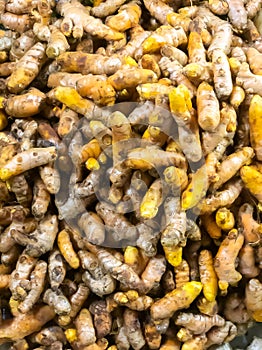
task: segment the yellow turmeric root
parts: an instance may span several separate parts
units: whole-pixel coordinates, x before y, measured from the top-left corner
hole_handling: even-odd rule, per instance
[[[218,286],[217,278],[215,270],[214,270],[212,253],[210,251],[206,250],[202,250],[200,253],[199,258],[199,264],[200,280],[203,286],[203,293],[205,297],[208,301],[214,301],[216,298]]]
[[[104,74],[111,75],[115,73],[122,65],[124,60],[121,56],[113,55],[109,57],[98,54],[92,54],[79,51],[75,51],[73,52],[65,52],[61,54],[57,59],[57,63],[61,66],[61,70],[67,72],[73,72],[85,74]]]
[[[251,279],[246,286],[245,295],[245,304],[247,308],[248,311],[252,313],[252,317],[255,321],[260,322],[262,321],[262,303],[261,294],[262,286],[258,279]]]
[[[123,34],[117,31],[112,29],[107,26],[99,19],[89,15],[89,10],[77,0],[73,0],[62,4],[59,13],[64,17],[62,21],[61,27],[61,31],[67,36],[73,35],[74,38],[81,38],[85,31],[90,34],[101,38],[107,40],[119,40],[123,38]]]
[[[49,147],[47,148],[30,148],[29,150],[19,153],[15,156],[9,161],[5,164],[4,164],[0,170],[0,180],[5,181],[14,176],[22,173],[33,168],[46,164],[56,159],[56,152],[55,147]]]
[[[222,230],[227,231],[232,230],[235,224],[235,219],[233,214],[229,209],[222,207],[223,208],[219,208],[216,213],[216,222],[217,226],[221,228]]]
[[[182,263],[182,259],[183,249],[182,247],[174,244],[175,245],[165,246],[163,248],[164,252],[167,260],[172,266],[177,267]]]
[[[82,161],[82,162],[86,162],[89,158],[93,158],[97,159],[100,154],[102,151],[98,142],[96,139],[93,139],[85,145],[83,147],[81,151]]]
[[[181,263],[177,266],[174,268],[175,276],[175,284],[176,288],[179,288],[185,284],[185,283],[190,282],[190,270],[189,265],[186,260],[183,259]]]
[[[10,12],[5,11],[7,12],[2,13],[1,16],[1,22],[5,28],[15,31],[22,34],[23,33],[29,29],[32,28],[33,22],[32,24],[32,20],[29,15],[30,14],[17,14]]]
[[[143,53],[151,53],[156,51],[166,44],[170,44],[176,47],[182,44],[185,44],[187,41],[186,35],[184,30],[182,27],[178,27],[174,28],[172,26],[168,25],[164,25],[159,27],[156,31],[145,40],[142,45],[143,51]]]
[[[212,190],[216,190],[233,177],[241,167],[245,165],[250,163],[254,155],[254,150],[250,147],[244,147],[238,151],[233,153],[227,157],[225,159],[218,167],[217,176],[217,181],[213,181],[215,182],[211,185]]]
[[[210,316],[198,314],[189,313],[181,312],[176,319],[175,322],[176,325],[183,326],[194,334],[200,334],[205,333],[214,326],[224,326],[225,322],[225,321],[222,317],[218,315]]]
[[[39,306],[35,308],[31,311],[25,314],[18,314],[15,318],[4,321],[1,326],[0,333],[0,345],[10,341],[14,341],[20,339],[29,335],[41,329],[42,326],[53,318],[55,315],[53,308],[47,305],[43,306]]]
[[[30,88],[27,93],[24,94],[11,96],[4,102],[5,112],[9,115],[16,118],[26,118],[38,114],[41,110],[46,98],[45,94],[39,90],[35,88]]]
[[[255,165],[251,165],[249,166],[243,166],[240,171],[240,174],[242,179],[245,184],[245,185],[254,196],[260,201],[262,200],[261,192],[262,184],[262,174],[259,170]]]
[[[206,82],[202,82],[199,86],[197,92],[197,100],[198,122],[200,126],[203,130],[214,131],[218,125],[220,120],[220,116],[219,105],[218,99],[212,87]]]
[[[9,78],[7,83],[7,87],[11,93],[18,93],[22,91],[35,79],[39,72],[46,59],[45,53],[46,45],[39,42],[35,44],[32,48],[28,50],[24,56],[18,61],[14,69],[14,70]]]
[[[134,88],[138,85],[140,84],[155,83],[157,82],[157,75],[152,71],[148,69],[139,68],[135,67],[134,67],[127,69],[119,70],[108,78],[108,82],[112,85],[114,89],[119,90],[127,89],[130,88]]]
[[[244,242],[244,237],[242,234],[238,233],[236,229],[232,229],[228,234],[221,244],[214,260],[214,268],[219,280],[218,284],[220,289],[225,292],[229,285],[235,285],[241,280],[242,276],[235,268],[235,261],[240,250]]]
[[[163,201],[164,194],[163,191],[163,185],[161,180],[157,178],[153,183],[148,190],[143,199],[140,206],[140,212],[142,217],[147,219],[151,219],[155,217],[157,215],[158,209],[161,204]]]
[[[70,47],[65,36],[64,35],[59,29],[54,26],[53,26],[51,30],[51,33],[46,50],[46,54],[49,58],[53,58],[57,57],[62,53],[68,50]]]
[[[225,189],[221,191],[218,191],[213,194],[208,195],[208,196],[200,201],[198,205],[198,209],[199,209],[201,214],[206,214],[214,212],[214,211],[220,207],[229,205],[233,203],[238,197],[241,192],[243,187],[243,183],[241,179],[235,179],[230,181],[225,185]]]
[[[202,285],[200,282],[192,281],[193,282],[188,282],[181,287],[175,289],[169,293],[168,293],[162,298],[156,301],[151,307],[151,316],[154,320],[168,318],[172,317],[173,314],[180,309],[188,308],[194,300],[200,293],[202,289]]]
[[[239,107],[244,100],[245,98],[245,92],[243,88],[239,86],[235,85],[234,84],[231,95],[230,96],[230,103],[236,110]]]
[[[106,19],[106,20],[105,24],[111,28],[118,31],[123,32],[138,24],[141,14],[141,9],[137,2],[136,1],[132,1],[120,7],[117,14]]]
[[[57,241],[58,247],[61,253],[65,259],[72,268],[76,269],[80,266],[80,261],[75,251],[71,242],[70,237],[68,232],[65,228],[64,230],[60,231],[58,235]]]
[[[186,168],[186,164],[184,156],[178,153],[172,152],[166,152],[161,149],[159,149],[154,146],[146,146],[146,148],[135,148],[128,152],[127,160],[125,162],[126,165],[134,169],[147,170],[154,168],[163,167],[173,165],[178,166],[176,167]]]
[[[250,134],[251,144],[254,149],[256,154],[256,158],[261,161],[262,159],[262,136],[261,132],[262,118],[262,100],[261,96],[257,95],[254,95],[250,103],[249,112],[249,116]]]
[[[169,94],[170,108],[171,112],[175,114],[177,117],[179,121],[187,122],[191,119],[191,115],[190,111],[192,110],[192,104],[189,91],[188,90],[184,85],[180,85],[176,88],[172,89],[170,93]]]
[[[208,177],[207,170],[205,166],[200,167],[195,173],[192,174],[191,181],[182,193],[181,204],[183,210],[187,210],[197,205],[201,199],[205,196],[208,186],[209,180],[208,182]]]
[[[217,49],[212,52],[213,74],[214,72],[214,85],[217,97],[220,99],[227,99],[230,95],[232,93],[233,85],[230,67],[227,56],[226,55],[222,50]]]
[[[54,89],[50,91],[49,92],[48,94],[49,98],[53,98],[64,104],[69,108],[76,112],[84,115],[86,114],[90,114],[94,107],[94,103],[89,100],[82,98],[79,94],[74,88],[68,87],[59,86]]]
[[[194,31],[191,31],[189,35],[188,42],[188,49],[189,63],[199,63],[206,64],[206,52],[201,36],[198,32]]]
[[[252,74],[262,75],[262,56],[260,52],[254,48],[251,47],[247,49],[246,53],[248,62],[252,72],[254,73]]]
[[[236,83],[244,89],[246,93],[257,94],[261,95],[262,83],[262,79],[261,75],[253,74],[250,69],[249,65],[247,62],[243,62],[239,68],[236,79]]]

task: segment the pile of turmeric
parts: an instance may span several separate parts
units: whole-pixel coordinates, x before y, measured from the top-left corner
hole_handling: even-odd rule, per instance
[[[261,246],[262,158],[262,20],[261,0],[221,0],[195,1],[150,0],[57,0],[0,0],[0,334],[0,344],[8,344],[12,350],[40,349],[45,350],[121,350],[159,349],[204,350],[216,345],[227,344],[240,334],[244,334],[254,322],[262,322]]]

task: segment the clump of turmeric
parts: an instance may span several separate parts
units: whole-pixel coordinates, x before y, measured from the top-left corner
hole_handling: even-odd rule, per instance
[[[117,0],[71,1],[57,0],[0,0],[0,63],[0,344],[8,343],[13,350],[33,348],[59,350],[66,348],[92,350],[140,349],[183,350],[203,349],[231,341],[235,336],[246,331],[251,323],[262,319],[260,271],[262,264],[261,233],[262,168],[261,163],[261,98],[262,92],[261,1],[253,0],[244,3],[239,0],[210,0],[206,3],[168,0]]]

